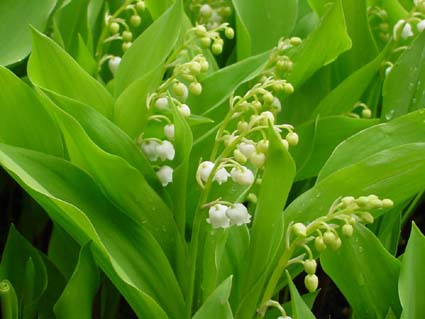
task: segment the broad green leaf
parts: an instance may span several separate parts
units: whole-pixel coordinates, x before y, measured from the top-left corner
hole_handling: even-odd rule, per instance
[[[385,80],[383,90],[383,100],[382,117],[388,120],[418,109],[424,107],[425,99],[425,33],[421,33],[418,37],[406,51],[402,54],[393,67]]]
[[[40,30],[45,30],[49,16],[56,4],[56,0],[46,0],[42,1],[34,0],[1,0],[0,5],[0,65],[5,66],[17,63],[23,60],[31,52],[31,36],[30,25]]]
[[[162,64],[145,74],[135,81],[120,94],[116,101],[114,109],[114,122],[132,138],[136,138],[143,131],[148,119],[148,111],[146,103],[148,95],[156,90],[160,83],[163,77],[162,70]]]
[[[355,228],[353,237],[349,238],[346,237],[342,238],[342,247],[336,251],[327,250],[321,254],[321,264],[324,270],[335,283],[353,308],[353,318],[384,318],[391,308],[396,314],[400,314],[401,309],[398,296],[397,284],[400,268],[400,262],[386,250],[372,232],[362,225],[358,224]]]
[[[382,198],[390,198],[397,204],[409,198],[418,192],[425,188],[425,163],[423,159],[425,155],[425,143],[412,143],[390,148],[363,158],[347,166],[336,171],[325,178],[319,180],[315,186],[301,195],[288,206],[284,213],[286,225],[291,221],[298,222],[308,222],[327,213],[329,208],[334,201],[341,196],[356,196],[375,194]],[[380,211],[375,211],[376,215],[380,215]]]
[[[376,231],[372,227],[376,225],[371,225],[370,229],[371,228],[383,245],[394,257],[397,253],[399,243],[401,228],[401,216],[404,209],[407,203],[403,203],[398,205],[382,216],[377,220],[375,224],[377,224]]]
[[[423,266],[425,262],[425,237],[417,227],[413,222],[409,240],[401,263],[400,276],[398,284],[398,289],[403,310],[401,318],[406,319],[410,319],[421,318],[425,316],[425,305],[423,301],[425,297],[425,279],[423,275]]]
[[[71,161],[89,173],[112,201],[118,207],[137,223],[147,228],[156,239],[170,260],[174,265],[176,256],[181,250],[182,241],[171,212],[167,206],[153,189],[149,185],[142,174],[121,157],[104,151],[93,142],[77,120],[60,108],[50,102],[50,106],[55,113],[63,134],[69,156]]]
[[[290,155],[281,142],[281,137],[270,127],[268,136],[270,145],[269,147],[265,169],[259,194],[252,227],[250,233],[251,239],[246,261],[242,271],[244,277],[241,282],[242,288],[242,296],[247,296],[238,308],[237,314],[239,318],[247,318],[253,314],[255,310],[261,290],[252,292],[252,288],[264,279],[264,274],[275,255],[283,235],[283,218],[282,211],[285,205],[295,174],[295,165]],[[279,192],[275,191],[279,188]]]
[[[156,19],[161,16],[163,12],[167,10],[167,8],[171,6],[173,2],[172,0],[145,0],[146,5],[150,13],[154,19]]]
[[[76,55],[76,60],[81,67],[89,74],[92,76],[96,76],[98,69],[98,65],[89,49],[86,44],[81,35],[78,35],[78,49]]]
[[[376,153],[398,145],[419,142],[425,142],[425,110],[420,110],[398,118],[388,123],[379,124],[366,129],[350,137],[339,145],[335,150],[320,172],[318,177],[318,181],[322,180],[332,173],[344,167],[354,163]]]
[[[92,318],[92,308],[93,300],[98,289],[100,279],[100,275],[97,267],[93,259],[90,248],[87,244],[80,251],[78,263],[72,276],[68,282],[63,292],[54,307],[54,311],[57,318],[70,319],[77,317],[83,319],[88,319]]]
[[[123,158],[131,165],[139,170],[153,188],[160,192],[163,188],[159,183],[157,178],[149,162],[142,152],[137,146],[135,142],[129,138],[126,134],[110,121],[97,112],[89,106],[72,99],[60,95],[50,91],[44,90],[55,103],[59,107],[76,119],[93,142],[105,152],[113,154]]]
[[[109,202],[95,183],[85,172],[68,162],[58,158],[39,153],[1,144],[0,149],[0,163],[18,182],[27,191],[46,209],[53,221],[57,223],[69,233],[82,245],[92,240],[96,259],[104,272],[108,274],[114,283],[140,317],[145,317],[158,309],[158,305],[154,301],[161,305],[169,317],[178,318],[184,316],[186,311],[182,295],[174,274],[161,248],[149,232],[142,226],[134,221]]]
[[[59,130],[56,124],[40,102],[33,90],[11,72],[5,68],[0,66],[0,104],[0,142],[43,152],[58,156],[63,156],[63,148]]]
[[[154,70],[165,61],[174,48],[180,33],[180,27],[183,15],[183,10],[181,0],[177,0],[174,5],[167,10],[163,15],[152,23],[133,43],[129,50],[124,54],[115,78],[115,90],[116,96],[119,96],[131,83]]]
[[[296,179],[299,180],[316,176],[337,145],[354,134],[379,122],[379,120],[367,120],[352,118],[344,116],[332,116],[328,117],[320,118],[316,121],[310,121],[302,125],[296,127],[296,131],[299,136],[300,143],[291,149],[290,151],[294,159],[297,164],[298,170]]]
[[[272,48],[277,45],[278,40],[282,37],[288,37],[293,29],[295,25],[297,17],[297,0],[289,0],[285,1],[275,0],[253,0],[249,1],[239,0],[233,0],[233,4],[236,12],[238,21],[237,26],[237,48],[238,60],[263,52]]]
[[[337,0],[328,13],[324,15],[319,25],[297,49],[291,57],[294,63],[294,68],[287,80],[296,87],[298,87],[319,69],[323,66],[332,62],[342,53],[351,48],[351,41],[347,32],[343,9],[341,0]],[[320,52],[320,54],[315,54],[312,52]]]
[[[343,81],[323,99],[314,111],[312,116],[319,115],[323,116],[328,115],[334,115],[349,112],[352,110],[355,103],[359,101],[373,80],[378,74],[386,54],[386,49],[379,56],[350,75]]]
[[[88,10],[89,0],[73,0],[63,6],[55,12],[53,22],[55,32],[54,37],[59,38],[59,42],[68,53],[75,58],[77,57],[79,44],[78,45],[80,35],[88,44],[90,33],[88,23]]]
[[[234,319],[230,305],[228,301],[232,285],[232,276],[230,276],[218,286],[214,292],[209,296],[201,307],[195,314],[191,319],[214,319],[218,318],[223,319]]]
[[[28,75],[31,81],[36,85],[42,88],[47,89],[87,104],[91,106],[104,115],[108,117],[112,117],[113,105],[113,98],[102,84],[93,78],[85,71],[80,67],[76,61],[54,42],[46,36],[33,29],[33,51],[28,64]]]
[[[299,293],[291,278],[289,274],[290,273],[286,271],[286,275],[291,296],[291,303],[292,317],[301,319],[315,319],[315,317],[308,306]]]

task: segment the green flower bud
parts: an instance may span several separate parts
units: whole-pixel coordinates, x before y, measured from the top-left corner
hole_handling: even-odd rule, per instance
[[[288,142],[290,146],[294,146],[298,144],[299,140],[299,138],[297,134],[298,133],[293,132],[289,132],[286,136],[287,137],[285,137]]]
[[[260,153],[256,152],[252,154],[250,158],[251,163],[258,168],[260,168],[264,166],[266,159],[266,157],[264,153]]]
[[[326,244],[324,242],[323,237],[319,236],[315,238],[315,247],[318,252],[321,252],[325,250],[326,248]]]
[[[291,60],[287,59],[281,59],[276,62],[276,68],[278,72],[291,72],[293,68],[293,63]]]
[[[247,131],[249,127],[249,124],[245,121],[239,121],[237,125],[237,128],[240,133],[243,133]]]
[[[213,9],[207,4],[205,4],[201,6],[199,11],[200,15],[201,15],[207,18],[211,16],[213,12]]]
[[[393,207],[394,204],[392,200],[390,199],[384,199],[383,198],[382,203],[383,208],[389,208]]]
[[[318,287],[318,277],[314,274],[307,274],[304,280],[305,287],[306,287],[308,291],[312,293],[316,291]]]
[[[354,202],[355,204],[355,198],[352,196],[346,196],[341,199],[341,201],[345,206],[349,206],[353,204]]]
[[[256,146],[256,149],[258,152],[267,153],[269,145],[269,141],[267,140],[262,140],[258,142]]]
[[[285,83],[283,86],[283,91],[287,94],[293,94],[294,90],[294,89],[293,85],[289,83]]]
[[[131,42],[133,37],[133,36],[132,32],[128,31],[124,31],[122,34],[123,41],[126,42]]]
[[[298,37],[291,37],[289,41],[291,45],[296,46],[300,45],[302,43],[302,39]]]
[[[365,223],[370,224],[374,222],[374,218],[369,212],[365,212],[361,214],[360,213],[360,217]]]
[[[317,264],[316,260],[312,259],[307,259],[309,260],[305,260],[303,264],[304,265],[304,269],[307,274],[316,274]]]
[[[223,45],[218,42],[215,41],[212,46],[211,48],[213,53],[213,54],[218,55],[222,53],[223,49]]]
[[[200,95],[202,92],[202,85],[198,82],[191,82],[189,86],[189,90],[192,94],[196,95]]]
[[[242,154],[242,153],[239,149],[235,149],[233,153],[233,155],[236,161],[242,164],[244,164],[248,161],[247,160],[246,156]]]
[[[190,63],[190,68],[191,72],[195,75],[197,75],[201,73],[202,68],[201,64],[195,61],[194,61]]]
[[[324,243],[329,246],[333,245],[336,240],[337,237],[336,237],[335,233],[329,230],[328,230],[324,233],[323,237]]]
[[[207,30],[204,25],[197,25],[195,28],[195,34],[198,36],[204,36],[207,31]]]
[[[360,197],[356,199],[357,204],[362,207],[365,207],[369,202],[368,197],[364,196],[360,196]]]
[[[130,18],[130,24],[134,27],[138,27],[141,23],[141,17],[137,15],[132,15]]]
[[[281,139],[281,142],[284,148],[287,150],[289,149],[289,144],[287,140],[285,139]]]
[[[184,97],[187,93],[187,89],[186,85],[180,82],[175,82],[172,87],[173,92],[176,96],[180,97]]]
[[[253,107],[258,111],[260,110],[262,106],[260,102],[259,101],[256,101],[252,102]]]
[[[351,237],[353,234],[354,229],[352,225],[350,224],[344,224],[342,228],[342,232],[344,236]]]
[[[231,39],[233,39],[235,34],[234,35],[234,31],[233,28],[229,27],[226,27],[225,30],[225,34],[226,38]]]
[[[267,93],[263,95],[263,99],[266,104],[272,104],[274,100],[274,96],[269,92],[267,92]]]
[[[379,199],[374,199],[370,201],[370,206],[372,206],[374,208],[382,208],[383,205],[381,200]]]
[[[131,47],[132,43],[133,42],[123,42],[122,44],[122,48],[123,52],[125,52]]]
[[[223,17],[227,18],[228,17],[232,14],[232,8],[228,6],[225,7],[220,9],[220,13]]]
[[[333,244],[328,245],[332,248],[330,249],[337,250],[341,247],[342,243],[341,239],[338,237],[337,236],[334,242],[331,243]]]
[[[202,37],[200,40],[201,46],[202,48],[206,48],[205,49],[210,47],[211,43],[211,39],[208,37]]]
[[[292,225],[292,230],[297,237],[305,238],[307,235],[307,231],[306,226],[302,223],[294,223],[296,224]]]
[[[209,67],[209,63],[205,60],[203,60],[200,62],[201,66],[201,72],[203,72],[203,73],[208,71]]]
[[[257,196],[253,193],[249,193],[247,197],[247,200],[255,204],[256,204],[258,200]]]
[[[371,118],[372,114],[372,111],[371,110],[367,108],[368,109],[363,109],[361,114],[363,118]]]
[[[145,10],[146,8],[146,6],[144,1],[138,1],[136,4],[136,10],[140,12]]]
[[[390,25],[386,22],[382,22],[384,23],[380,23],[378,26],[379,30],[383,32],[389,32],[390,28]]]
[[[110,33],[115,34],[117,34],[119,31],[120,27],[118,23],[116,22],[112,22],[110,23],[108,28],[109,28]]]

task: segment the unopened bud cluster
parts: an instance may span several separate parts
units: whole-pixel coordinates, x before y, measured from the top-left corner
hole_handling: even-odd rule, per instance
[[[371,24],[371,28],[376,34],[378,39],[384,44],[388,42],[391,38],[391,29],[387,11],[385,9],[378,6],[373,6],[368,8],[369,23]]]
[[[231,1],[227,0],[192,0],[189,7],[192,12],[196,15],[196,22],[199,24],[204,24],[208,30],[216,28],[223,23],[227,22],[232,14],[233,10],[231,5]]]
[[[350,196],[342,197],[333,203],[327,215],[320,217],[314,221],[307,225],[300,223],[296,223],[289,226],[288,237],[291,233],[298,245],[303,246],[307,251],[308,255],[308,259],[302,261],[304,269],[307,274],[304,282],[306,287],[310,292],[314,292],[318,286],[318,277],[315,275],[317,266],[310,249],[307,245],[310,242],[314,242],[314,247],[319,253],[328,248],[333,250],[337,250],[342,246],[342,237],[352,237],[354,230],[354,225],[357,223],[369,224],[374,222],[374,218],[370,211],[393,208],[393,202],[389,199],[381,199],[375,195],[361,196],[357,198]]]
[[[131,46],[134,39],[134,29],[139,27],[142,22],[142,14],[146,8],[145,2],[142,0],[135,0],[131,1],[128,1],[114,13],[111,15],[108,11],[105,15],[105,29],[102,35],[102,39],[101,43],[102,47],[112,41],[121,41],[122,52],[125,53]],[[100,60],[100,65],[108,59],[108,65],[112,74],[115,75],[121,61],[121,57],[112,55],[104,55]],[[98,49],[97,55],[101,52]]]
[[[223,33],[226,39],[233,39],[234,35],[234,30],[230,27],[228,23],[223,23],[218,25],[213,28],[207,28],[204,24],[200,24],[195,27],[191,29],[201,48],[206,49],[211,49],[213,54],[218,55],[223,52],[224,41],[222,37]]]

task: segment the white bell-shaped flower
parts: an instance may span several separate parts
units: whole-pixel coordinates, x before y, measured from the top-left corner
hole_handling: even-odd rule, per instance
[[[114,56],[109,59],[108,64],[110,70],[113,75],[115,76],[116,73],[121,62],[121,57]]]
[[[250,223],[251,219],[251,215],[249,214],[247,209],[243,204],[239,203],[235,203],[235,204],[228,208],[226,212],[226,214],[230,221],[230,224],[239,226],[241,225]]]
[[[173,144],[168,141],[164,140],[166,141],[162,141],[162,143],[157,146],[156,150],[159,157],[162,161],[169,160],[173,160],[175,156],[175,150]]]
[[[141,148],[144,153],[148,158],[151,161],[155,161],[158,159],[158,155],[157,148],[159,145],[160,144],[156,141],[147,141],[142,143]]]
[[[250,158],[252,154],[256,152],[256,148],[253,144],[249,143],[247,143],[243,142],[239,144],[239,150],[246,158]]]
[[[239,184],[248,186],[252,184],[254,181],[254,175],[251,170],[243,166],[239,167],[233,167],[230,173],[232,178],[234,182]]]
[[[208,179],[214,166],[214,163],[210,161],[205,161],[201,163],[200,164],[198,167],[197,174],[203,182],[207,182]]]
[[[214,176],[214,181],[215,181],[220,185],[226,182],[227,182],[228,178],[230,175],[225,168],[221,168],[217,170]]]
[[[186,104],[181,104],[178,108],[178,110],[183,117],[189,117],[191,115],[191,111],[190,107]]]
[[[174,139],[175,133],[175,128],[174,124],[166,124],[164,128],[164,133],[167,138],[171,141],[175,140]]]
[[[412,31],[412,28],[410,23],[407,22],[404,26],[401,32],[401,38],[406,39],[415,35],[414,34]]]
[[[156,173],[157,176],[161,183],[163,187],[165,187],[170,183],[173,181],[173,170],[171,167],[164,165],[166,166],[162,166]]]
[[[228,207],[224,205],[220,204],[216,204],[209,209],[209,217],[207,218],[207,222],[212,225],[213,228],[228,228],[230,225],[230,221],[226,214]]]
[[[164,97],[160,97],[162,98],[158,98],[155,102],[155,107],[160,110],[164,110],[168,108],[169,104],[168,98]]]

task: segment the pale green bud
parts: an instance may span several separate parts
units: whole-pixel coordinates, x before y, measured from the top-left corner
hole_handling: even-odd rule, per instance
[[[133,36],[132,32],[128,31],[124,31],[122,34],[123,41],[126,42],[131,42],[133,37]]]
[[[331,246],[333,245],[337,238],[334,232],[328,230],[324,233],[323,238],[323,240],[326,245]]]
[[[189,90],[192,94],[196,95],[200,95],[202,92],[202,85],[198,82],[191,82],[189,86]]]
[[[371,110],[367,108],[366,110],[366,108],[364,109],[363,109],[361,114],[363,118],[371,118],[372,114],[372,111]]]
[[[267,92],[267,93],[263,95],[263,99],[266,104],[272,104],[274,100],[274,96],[269,92]]]
[[[187,89],[186,85],[180,82],[175,82],[172,87],[173,92],[176,96],[180,97],[184,97],[187,93]]]
[[[303,264],[304,265],[304,269],[307,274],[316,274],[317,264],[316,260],[312,259],[307,259],[309,260],[305,260]]]
[[[283,91],[287,94],[293,94],[294,90],[294,88],[292,84],[290,83],[285,83],[283,86]]]
[[[307,274],[304,280],[305,287],[306,287],[308,291],[312,293],[316,291],[318,287],[318,277],[314,274]]]
[[[266,157],[264,153],[260,153],[256,152],[251,155],[250,160],[255,167],[260,168],[264,166],[266,159]]]
[[[393,207],[394,204],[392,200],[390,199],[384,199],[383,198],[382,203],[383,208],[389,208]]]
[[[122,48],[123,52],[125,52],[131,47],[132,43],[133,42],[123,42],[122,44]]]
[[[329,246],[332,248],[330,249],[337,250],[341,247],[342,243],[341,239],[339,237],[336,237],[336,238]]]
[[[115,34],[117,34],[119,31],[120,27],[118,23],[116,22],[112,22],[110,23],[108,28],[109,28],[110,33]]]
[[[354,229],[352,225],[350,224],[344,224],[342,228],[342,232],[344,236],[351,237],[353,234]]]
[[[136,15],[132,15],[130,18],[130,25],[132,25],[134,27],[138,27],[141,23],[142,21],[140,16]]]
[[[194,61],[190,63],[190,69],[193,74],[196,75],[200,74],[202,70],[202,68],[201,64],[195,61]]]
[[[326,244],[324,242],[323,237],[320,236],[315,238],[315,247],[318,252],[321,252],[325,250],[326,248]]]
[[[307,231],[306,226],[302,223],[294,223],[296,224],[292,225],[292,230],[297,237],[305,238],[307,235]]]
[[[242,164],[245,164],[247,160],[246,156],[243,154],[242,153],[239,149],[235,149],[233,153],[234,157],[236,161]]]
[[[365,212],[361,214],[360,213],[360,218],[366,223],[370,224],[374,222],[374,219],[373,214],[372,216],[369,212]]]
[[[226,27],[225,30],[225,34],[226,38],[231,39],[233,39],[235,34],[234,35],[234,31],[233,28],[229,27]]]
[[[213,53],[213,54],[218,55],[222,53],[223,49],[223,45],[220,43],[215,41],[212,46],[211,48]]]
[[[297,134],[298,133],[293,132],[289,132],[286,136],[286,140],[287,140],[290,146],[294,146],[298,144],[299,140],[299,138]]]
[[[200,41],[202,48],[209,48],[211,44],[211,39],[208,37],[202,37],[200,40]]]
[[[146,8],[146,6],[144,1],[138,1],[136,4],[136,10],[140,12],[145,10]]]

